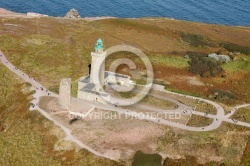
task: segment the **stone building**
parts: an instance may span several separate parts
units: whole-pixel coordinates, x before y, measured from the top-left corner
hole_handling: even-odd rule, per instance
[[[71,79],[69,78],[64,78],[66,79],[62,79],[60,83],[59,96],[59,103],[63,109],[68,109],[70,105],[71,88]]]
[[[90,72],[88,76],[81,77],[78,83],[78,96],[76,97],[83,99],[91,101],[96,101],[102,103],[107,103],[110,99],[110,94],[106,93],[103,89],[104,85],[118,84],[122,86],[129,86],[131,83],[130,76],[120,74],[111,72],[105,71],[105,62],[106,54],[107,54],[104,50],[103,43],[101,39],[98,39],[95,48],[95,52],[91,52],[92,60],[91,65]]]

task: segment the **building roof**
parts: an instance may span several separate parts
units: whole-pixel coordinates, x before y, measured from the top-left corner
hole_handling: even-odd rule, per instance
[[[81,89],[81,90],[85,91],[92,90],[95,86],[95,84],[91,83],[88,84]]]
[[[103,42],[101,38],[99,38],[96,43],[96,44],[95,48],[99,50],[103,49]]]
[[[106,96],[105,97],[109,95],[108,93],[104,92],[98,92],[94,89],[95,85],[96,84],[90,83],[88,84],[81,89],[80,90],[80,91],[93,94],[102,96]]]
[[[109,75],[117,77],[125,78],[129,78],[129,76],[117,73],[106,71],[105,72],[105,78],[109,76]]]
[[[90,81],[90,76],[89,75],[85,77],[81,80],[79,81],[85,83],[89,83]]]

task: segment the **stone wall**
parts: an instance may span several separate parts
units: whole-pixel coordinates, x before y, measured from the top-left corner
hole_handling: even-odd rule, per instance
[[[70,105],[71,89],[71,79],[69,78],[64,78],[66,79],[62,79],[60,83],[59,96],[59,102],[60,106],[64,109],[68,109],[68,108]]]
[[[154,90],[162,91],[165,90],[165,86],[157,84],[153,84],[152,87]]]
[[[79,91],[78,94],[78,98],[79,98],[90,101],[94,102],[98,102],[103,104],[107,104],[110,100],[110,95],[106,93],[105,94],[103,97],[102,95],[98,93],[94,94],[96,93],[90,93],[82,91]]]
[[[105,81],[105,84],[110,83],[116,83],[114,84],[118,83],[122,85],[123,86],[128,86],[132,85],[130,83],[131,79],[130,81],[130,76],[123,75],[119,74],[111,73],[112,72],[108,72],[107,71],[108,75]]]

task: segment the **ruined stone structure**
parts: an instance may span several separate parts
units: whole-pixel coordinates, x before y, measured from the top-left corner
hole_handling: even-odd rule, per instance
[[[62,79],[60,83],[59,96],[59,103],[63,109],[68,109],[70,105],[71,89],[71,79],[69,78],[64,78],[66,79]]]
[[[70,10],[65,16],[65,18],[81,18],[81,17],[76,9],[75,10],[74,8]]]
[[[119,83],[122,86],[129,86],[131,82],[130,77],[130,76],[120,74],[111,72],[105,71],[105,63],[106,53],[103,49],[103,43],[101,39],[98,39],[95,48],[95,52],[91,53],[92,58],[90,75],[82,77],[81,77],[79,82],[78,83],[78,96],[76,97],[83,99],[91,101],[94,101],[102,103],[106,103],[108,102],[110,98],[110,94],[106,93],[103,89],[104,85],[108,85],[115,84]]]

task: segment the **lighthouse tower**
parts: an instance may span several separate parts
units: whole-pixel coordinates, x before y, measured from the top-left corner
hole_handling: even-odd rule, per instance
[[[94,83],[96,86],[96,91],[100,91],[101,88],[104,84],[105,67],[105,63],[106,53],[103,49],[103,43],[102,39],[99,38],[96,43],[95,50],[95,52],[91,52],[92,59],[91,66],[90,79],[90,83]]]

